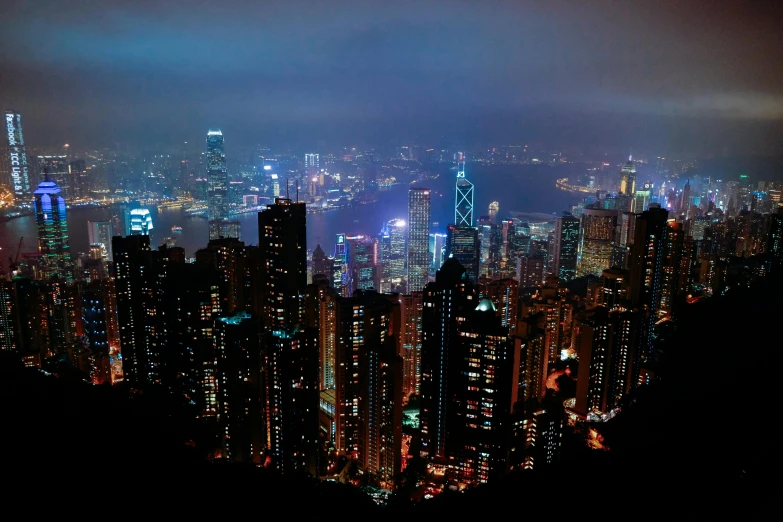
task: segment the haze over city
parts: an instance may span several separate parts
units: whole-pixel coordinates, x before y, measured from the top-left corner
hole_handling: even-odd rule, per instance
[[[466,1],[332,2],[81,1],[77,2],[8,0],[0,8],[6,28],[0,35],[1,98],[25,113],[29,136],[41,145],[107,146],[119,142],[148,147],[180,145],[215,125],[225,129],[239,148],[258,145],[313,147],[321,140],[332,146],[351,143],[364,146],[416,140],[440,146],[439,139],[471,146],[510,142],[660,150],[662,154],[778,152],[783,104],[780,91],[783,51],[778,34],[780,9],[776,2],[578,2]]]
[[[268,516],[293,520],[459,520],[518,517],[553,520],[712,519],[769,520],[776,501],[783,448],[773,426],[779,390],[775,364],[783,275],[783,3],[730,1],[300,1],[6,0],[0,7],[0,96],[5,124],[0,143],[0,394],[5,429],[0,429],[8,512],[77,512],[150,518],[176,511],[179,518]]]

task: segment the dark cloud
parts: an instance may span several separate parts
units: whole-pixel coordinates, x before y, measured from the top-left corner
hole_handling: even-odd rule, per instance
[[[0,34],[0,100],[25,112],[29,137],[42,143],[116,141],[178,143],[214,125],[224,126],[242,144],[293,137],[304,141],[327,137],[336,140],[381,139],[546,140],[582,142],[625,141],[619,145],[669,146],[676,130],[679,145],[701,147],[707,139],[717,139],[716,148],[765,144],[783,119],[783,46],[779,3],[727,1],[695,2],[462,1],[328,2],[317,1],[129,1],[6,0],[0,8],[4,27]]]

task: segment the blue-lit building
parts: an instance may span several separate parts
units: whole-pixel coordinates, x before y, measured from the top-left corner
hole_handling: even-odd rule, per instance
[[[151,215],[149,209],[145,208],[131,209],[125,222],[129,225],[125,235],[150,235],[153,228],[153,224]]]
[[[73,264],[69,247],[68,226],[66,212],[66,201],[56,183],[45,179],[34,192],[34,201],[39,243],[41,279],[73,280]]]

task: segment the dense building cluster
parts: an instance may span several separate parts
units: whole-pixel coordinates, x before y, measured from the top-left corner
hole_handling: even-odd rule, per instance
[[[111,221],[89,223],[90,254],[76,264],[69,249],[67,201],[80,196],[71,162],[67,183],[60,179],[66,164],[59,158],[44,157],[43,180],[28,192],[23,178],[13,189],[32,199],[38,230],[38,255],[12,267],[0,281],[0,349],[19,354],[27,365],[55,373],[73,367],[94,384],[123,383],[133,394],[157,386],[184,397],[210,436],[205,441],[212,457],[347,482],[367,481],[393,491],[407,462],[416,457],[428,463],[420,484],[430,493],[488,483],[514,470],[539,468],[557,460],[565,432],[585,432],[585,444],[601,447],[596,431],[583,429],[615,417],[632,391],[656,379],[657,339],[687,303],[747,285],[783,269],[783,222],[778,189],[755,190],[743,181],[722,185],[718,200],[710,181],[688,182],[680,193],[654,192],[651,182],[638,185],[633,161],[622,165],[614,190],[598,190],[548,226],[510,217],[499,219],[497,203],[474,221],[474,188],[461,161],[457,165],[454,218],[445,235],[431,232],[431,190],[418,185],[409,189],[407,216],[388,220],[378,237],[338,234],[333,248],[320,246],[307,254],[307,202],[277,193],[273,202],[258,211],[258,243],[241,242],[229,218],[230,186],[226,172],[222,131],[210,130],[207,139],[209,237],[191,260],[181,247],[151,244],[149,216],[137,211],[124,233]],[[319,186],[320,155],[307,154],[304,161]]]

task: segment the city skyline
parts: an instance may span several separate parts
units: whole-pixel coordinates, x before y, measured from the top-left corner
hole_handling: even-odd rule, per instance
[[[314,2],[169,2],[10,0],[1,9],[11,22],[0,44],[0,98],[8,99],[0,157],[0,392],[10,430],[0,430],[14,502],[33,505],[36,481],[51,484],[41,506],[84,504],[97,513],[175,505],[180,513],[225,516],[253,501],[267,514],[319,522],[338,513],[369,520],[461,519],[544,509],[547,517],[624,520],[641,509],[646,517],[718,518],[729,513],[751,521],[774,504],[781,446],[770,425],[778,381],[760,373],[759,343],[776,337],[778,289],[783,288],[783,82],[777,5],[730,3],[530,1]],[[110,473],[118,494],[96,494],[75,478]],[[721,421],[734,412],[729,452]],[[609,495],[596,504],[596,484]]]

